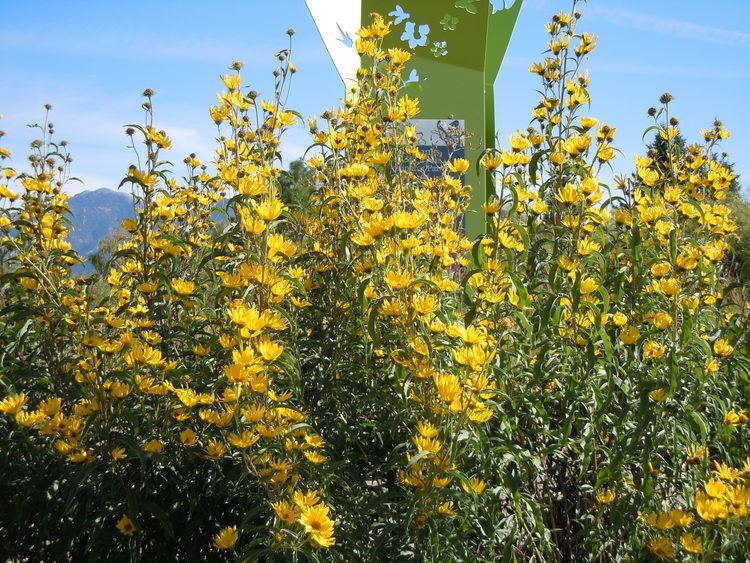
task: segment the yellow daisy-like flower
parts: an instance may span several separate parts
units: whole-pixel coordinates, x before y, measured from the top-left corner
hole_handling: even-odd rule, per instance
[[[127,515],[123,515],[116,524],[116,526],[120,533],[126,536],[131,536],[136,530],[135,526],[131,519]]]
[[[619,337],[622,343],[628,345],[632,345],[636,343],[640,337],[640,332],[637,327],[630,325],[624,327],[620,332]]]
[[[181,296],[189,296],[194,292],[195,288],[195,283],[191,281],[181,279],[177,279],[172,281],[171,286],[175,293]]]
[[[458,174],[465,173],[469,169],[470,165],[469,161],[465,159],[461,158],[457,158],[446,164],[446,168],[452,172]]]
[[[225,527],[216,534],[213,539],[213,543],[216,548],[224,550],[233,548],[236,544],[238,540],[238,533],[235,525],[229,527]]]
[[[16,414],[21,410],[28,400],[27,396],[23,392],[18,394],[10,395],[4,398],[0,403],[0,412],[7,414]]]
[[[657,536],[648,542],[648,546],[653,554],[660,558],[669,560],[674,558],[674,548],[669,539],[664,536]]]
[[[597,491],[595,495],[596,500],[599,504],[603,504],[605,505],[610,504],[616,500],[616,493],[612,489],[606,488],[602,488]]]
[[[724,338],[719,338],[714,342],[713,347],[714,351],[718,356],[722,357],[726,357],[731,355],[734,351],[734,347],[730,344],[728,340]]]
[[[659,388],[649,393],[649,397],[653,400],[657,402],[662,402],[666,399],[668,390],[665,388]]]
[[[329,508],[321,503],[304,509],[299,519],[299,523],[303,525],[310,538],[314,546],[325,548],[331,547],[335,542],[333,521],[328,517]]]
[[[682,536],[680,540],[681,544],[686,551],[690,553],[699,554],[702,552],[702,539],[696,536],[691,533],[687,533]]]

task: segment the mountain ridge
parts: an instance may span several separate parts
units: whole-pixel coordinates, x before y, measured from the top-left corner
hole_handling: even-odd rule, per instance
[[[68,239],[74,250],[83,257],[87,257],[96,252],[98,248],[99,242],[117,230],[124,219],[134,216],[134,208],[132,199],[130,195],[105,188],[80,192],[70,197],[68,202],[71,213],[70,218],[71,224]]]

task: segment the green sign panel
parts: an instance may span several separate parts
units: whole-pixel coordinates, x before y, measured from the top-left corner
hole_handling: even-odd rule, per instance
[[[385,47],[410,48],[415,54],[406,67],[409,94],[420,97],[421,112],[417,121],[418,128],[438,132],[448,123],[465,128],[465,156],[473,165],[485,149],[494,146],[495,127],[494,104],[494,85],[521,8],[522,0],[517,0],[509,6],[498,0],[334,0],[306,0],[329,51],[345,83],[353,79],[358,62],[352,43],[357,27],[370,21],[370,14],[378,12],[394,22],[394,30],[385,40]],[[467,235],[473,237],[485,232],[485,220],[481,205],[493,195],[488,175],[472,166],[466,175],[466,182],[474,188],[470,212],[466,218]]]

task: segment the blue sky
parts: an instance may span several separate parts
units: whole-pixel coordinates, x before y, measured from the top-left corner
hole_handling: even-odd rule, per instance
[[[295,28],[294,58],[297,69],[289,106],[309,117],[337,104],[343,89],[303,0],[227,0],[223,2],[159,0],[37,2],[0,1],[0,57],[3,79],[0,83],[0,128],[7,133],[1,143],[14,153],[13,165],[20,169],[33,132],[24,125],[42,120],[44,102],[54,104],[52,118],[60,138],[68,139],[74,158],[73,171],[86,185],[69,184],[69,192],[116,186],[134,157],[127,147],[122,125],[142,120],[140,92],[147,87],[155,89],[156,123],[174,139],[173,162],[180,163],[185,154],[196,152],[205,162],[211,159],[216,130],[207,113],[221,87],[218,77],[236,59],[245,61],[244,79],[262,94],[271,88],[276,53],[287,45],[286,29]],[[584,16],[580,28],[599,36],[599,47],[588,62],[593,102],[589,113],[618,128],[617,146],[625,153],[615,166],[618,173],[631,169],[633,152],[642,151],[641,133],[650,123],[645,111],[667,90],[675,96],[674,113],[680,117],[684,131],[697,140],[699,131],[719,116],[734,135],[724,144],[747,186],[750,179],[750,3],[746,0],[590,0],[581,6]],[[529,123],[530,108],[537,102],[537,79],[525,70],[542,55],[546,39],[544,24],[553,13],[569,7],[568,0],[526,0],[496,85],[497,131],[501,140]],[[288,135],[283,146],[287,159],[300,155],[307,145],[307,135],[302,127]]]

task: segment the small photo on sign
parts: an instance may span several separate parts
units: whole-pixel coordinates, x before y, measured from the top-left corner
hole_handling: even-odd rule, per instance
[[[456,158],[464,158],[465,152],[465,122],[461,119],[413,119],[410,124],[416,126],[417,145],[421,152],[427,155],[427,159],[417,167],[416,173],[422,172],[429,177],[439,177],[443,176],[442,164]]]

